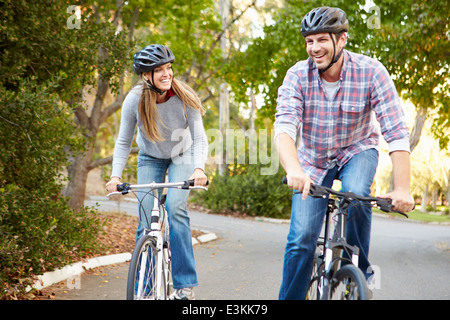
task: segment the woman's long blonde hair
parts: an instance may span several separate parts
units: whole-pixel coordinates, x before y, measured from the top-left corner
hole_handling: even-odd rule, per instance
[[[161,141],[165,140],[160,135],[158,128],[159,116],[156,101],[158,93],[155,92],[149,89],[143,81],[143,90],[139,102],[139,112],[140,120],[149,139],[153,142]],[[172,89],[177,96],[179,97],[183,104],[186,118],[187,118],[186,105],[201,112],[201,115],[204,115],[205,111],[201,104],[201,102],[194,90],[184,82],[173,78],[172,81]]]

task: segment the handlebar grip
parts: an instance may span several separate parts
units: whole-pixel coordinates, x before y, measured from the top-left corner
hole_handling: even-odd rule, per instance
[[[384,199],[380,199],[377,201],[377,205],[379,209],[385,212],[392,212],[400,214],[406,217],[407,218],[409,218],[408,214],[405,213],[397,210],[393,210],[392,200],[388,198]]]
[[[282,184],[287,184],[287,177],[283,177],[282,180]]]
[[[183,187],[182,185],[182,189],[189,189],[189,187],[193,187],[195,183],[195,180],[193,179],[191,180],[187,180],[184,185]],[[209,183],[209,180],[207,180],[206,185],[206,187]]]
[[[128,191],[130,184],[128,183],[123,183],[116,186],[117,190],[117,191],[121,192]]]

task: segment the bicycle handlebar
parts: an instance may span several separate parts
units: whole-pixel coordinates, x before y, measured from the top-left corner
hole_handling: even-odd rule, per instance
[[[113,192],[108,194],[107,196],[118,194],[127,194],[130,190],[135,189],[148,189],[165,188],[169,188],[192,189],[203,189],[207,190],[207,188],[202,186],[194,186],[195,183],[194,180],[188,180],[186,181],[178,182],[158,183],[154,182],[147,184],[143,184],[131,185],[128,183],[124,183],[117,185],[117,192]],[[209,181],[205,184],[208,185]]]
[[[335,195],[335,196],[344,198],[350,201],[355,200],[367,202],[375,202],[378,209],[379,209],[385,212],[393,212],[398,213],[408,218],[410,217],[406,213],[395,210],[392,210],[393,206],[392,204],[392,200],[388,198],[366,197],[360,196],[355,194],[351,192],[342,192],[336,191],[330,188],[318,185],[311,184],[309,195],[316,198],[321,198],[329,194]],[[287,185],[287,178],[283,176],[282,183]]]

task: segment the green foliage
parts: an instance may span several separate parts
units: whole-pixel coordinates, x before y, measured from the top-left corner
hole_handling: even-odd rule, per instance
[[[291,208],[292,190],[280,182],[285,174],[281,168],[275,175],[261,175],[261,165],[249,165],[246,174],[242,174],[238,173],[231,176],[222,176],[217,173],[210,177],[210,185],[207,192],[200,192],[193,197],[193,201],[201,204],[216,213],[229,213],[256,216],[262,216],[276,218],[289,218]]]
[[[304,40],[300,33],[301,21],[305,14],[315,7],[326,6],[342,8],[347,14],[350,28],[348,35],[347,50],[364,54],[377,59],[384,64],[392,76],[400,95],[412,101],[417,108],[434,109],[438,116],[432,119],[435,136],[440,139],[441,148],[445,149],[449,142],[448,133],[450,128],[449,95],[450,90],[448,78],[450,63],[448,0],[418,1],[412,0],[406,1],[376,0],[371,10],[366,11],[366,1],[348,1],[342,0],[307,2],[303,0],[286,0],[284,6],[273,18],[275,23],[264,28],[264,36],[253,41],[244,52],[237,54],[228,66],[229,70],[226,79],[240,98],[245,101],[244,89],[251,87],[265,96],[265,104],[259,111],[259,117],[272,119],[275,113],[277,93],[286,73],[287,69],[299,61],[307,58]],[[370,23],[379,20],[379,27]],[[258,88],[264,88],[262,92]]]
[[[57,94],[52,93],[52,85],[46,83],[39,85],[33,80],[23,80],[15,93],[0,85],[0,94],[3,104],[0,110],[0,147],[3,151],[0,155],[0,258],[1,263],[0,280],[0,296],[4,295],[6,288],[14,287],[21,292],[29,283],[25,279],[60,266],[68,262],[71,254],[76,253],[82,255],[92,251],[99,225],[95,213],[88,209],[73,213],[60,193],[62,187],[59,172],[61,167],[66,161],[65,145],[79,146],[78,141],[73,135],[73,126],[66,106],[61,104]]]
[[[360,46],[362,53],[370,55],[380,60],[392,75],[398,91],[405,99],[409,99],[416,107],[431,110],[438,115],[431,119],[435,137],[439,140],[441,149],[445,149],[449,146],[450,113],[448,108],[450,100],[450,84],[448,80],[448,75],[450,71],[450,44],[449,40],[450,32],[447,0],[419,1],[401,1],[393,2],[389,0],[377,0],[376,4],[380,10],[380,28],[366,29],[367,36]]]
[[[2,96],[2,107],[0,111],[0,146],[3,151],[0,156],[0,185],[17,184],[30,189],[48,181],[53,181],[59,174],[59,166],[65,163],[66,158],[65,145],[79,146],[76,137],[73,133],[70,114],[64,106],[59,101],[57,94],[53,93],[53,87],[52,83],[40,85],[34,80],[23,79],[17,91],[7,90],[4,86],[0,86],[0,96]]]
[[[74,213],[67,205],[65,199],[59,196],[57,187],[45,182],[31,190],[15,184],[9,184],[4,187],[0,188],[0,259],[1,263],[0,274],[0,298],[10,292],[23,293],[27,286],[31,284],[34,276],[63,266],[71,262],[71,256],[84,256],[95,252],[100,248],[94,247],[96,236],[99,230],[99,222],[95,211],[86,209]]]
[[[23,291],[33,276],[68,263],[73,255],[83,256],[93,251],[99,223],[93,210],[86,208],[76,212],[70,209],[61,193],[63,179],[61,175],[62,169],[67,163],[67,152],[81,152],[86,141],[74,126],[72,109],[80,106],[82,86],[92,82],[98,49],[96,42],[109,37],[98,37],[99,33],[110,34],[97,25],[78,30],[71,30],[66,25],[69,15],[66,11],[68,4],[63,1],[2,1],[0,36],[0,95],[1,99],[0,118],[0,207],[0,297],[8,290]],[[106,63],[101,72],[106,74],[114,65]]]
[[[159,10],[164,10],[164,15],[157,25],[153,28],[152,33],[140,33],[139,38],[144,44],[157,43],[165,44],[170,47],[176,57],[174,67],[175,76],[185,81],[198,92],[201,98],[208,95],[211,91],[215,90],[213,85],[215,76],[223,64],[223,55],[219,46],[219,36],[222,27],[215,1],[209,0],[195,0],[187,1],[172,0],[161,3]],[[151,9],[145,8],[144,12]]]

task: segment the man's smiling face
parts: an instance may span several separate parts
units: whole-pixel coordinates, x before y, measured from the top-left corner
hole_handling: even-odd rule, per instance
[[[305,37],[306,45],[306,50],[309,56],[315,63],[318,69],[325,69],[331,62],[336,51],[337,55],[344,46],[346,41],[345,34],[341,35],[338,40],[332,39],[330,33],[321,33],[317,34],[309,35]],[[333,40],[336,41],[335,46],[336,47],[334,52],[333,45]]]

